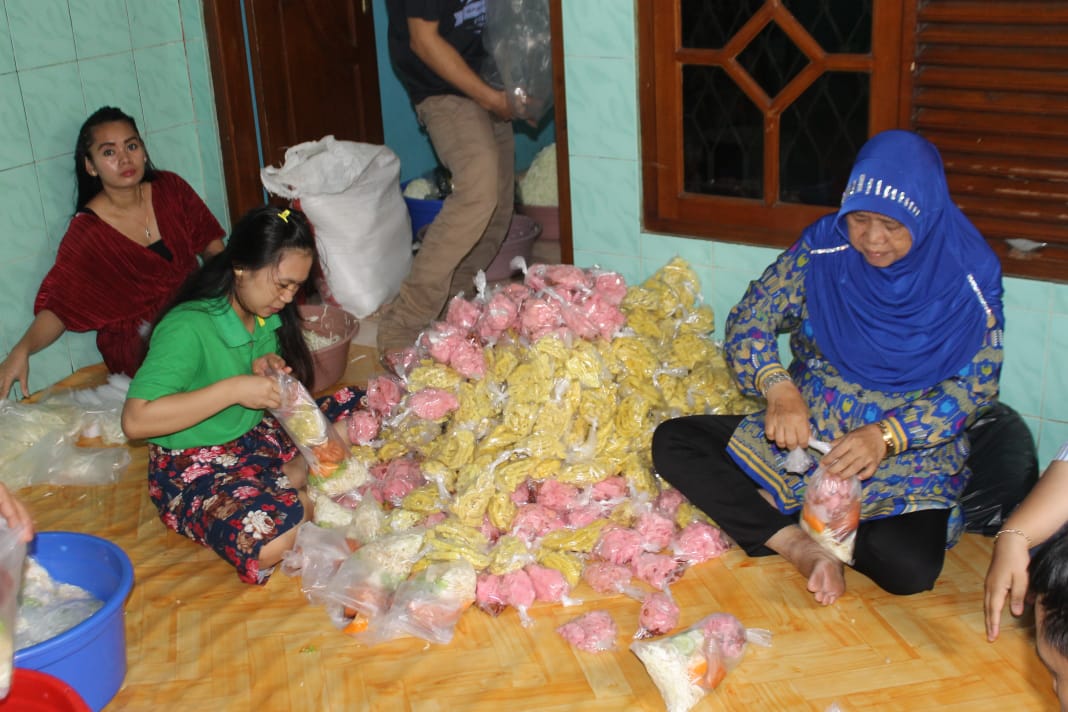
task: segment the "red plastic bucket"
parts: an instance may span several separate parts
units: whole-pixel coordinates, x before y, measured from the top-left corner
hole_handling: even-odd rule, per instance
[[[11,687],[7,697],[0,701],[0,712],[91,712],[91,708],[86,703],[72,687],[55,676],[40,671],[21,668],[14,668]]]

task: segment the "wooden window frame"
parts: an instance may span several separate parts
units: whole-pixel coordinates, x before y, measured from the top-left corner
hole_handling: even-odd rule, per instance
[[[1012,154],[1000,156],[1001,164],[984,156],[973,159],[952,137],[930,121],[952,115],[932,110],[927,104],[931,92],[925,90],[929,82],[952,81],[952,71],[937,64],[948,52],[927,41],[938,22],[957,23],[963,34],[977,26],[981,32],[1026,17],[1022,24],[1048,22],[1068,27],[1068,6],[1056,8],[1049,2],[980,2],[956,0],[873,0],[872,55],[826,55],[798,29],[780,0],[768,0],[722,50],[689,49],[682,47],[678,0],[637,0],[643,228],[650,231],[779,248],[792,244],[807,225],[835,208],[778,202],[778,122],[781,111],[826,69],[868,70],[872,74],[868,135],[890,128],[911,128],[932,139],[943,153],[954,198],[968,215],[970,206],[983,205],[983,191],[1000,190],[982,169],[983,159],[991,172],[1016,170]],[[711,62],[723,67],[765,116],[764,199],[752,199],[691,193],[684,190],[683,132],[681,110],[682,66]],[[1068,230],[1068,218],[1055,213],[1055,200],[1068,177],[1068,166],[1061,175],[1053,175],[1043,187],[1033,171],[1007,177],[1028,183],[1039,198],[1031,209],[1051,211],[1030,224],[1024,208],[1006,203],[1005,215],[969,215],[1002,260],[1005,275],[1068,281]],[[775,97],[770,98],[738,67],[736,57],[770,17],[810,59],[810,64]],[[1034,254],[1020,254],[1005,242],[1008,235],[1031,236],[1047,235],[1051,247]],[[1065,66],[1032,81],[1048,83],[1047,93],[1056,90]],[[1017,48],[1013,66],[1027,63],[1025,49]],[[975,111],[989,110],[996,123],[998,107],[993,102]],[[1064,150],[1068,153],[1068,116],[1064,117]],[[1028,142],[1014,137],[1021,147]]]

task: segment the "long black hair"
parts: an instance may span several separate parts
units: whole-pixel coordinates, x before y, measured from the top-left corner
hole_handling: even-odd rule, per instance
[[[77,190],[75,209],[76,213],[84,209],[87,203],[103,189],[100,177],[91,175],[87,171],[85,165],[93,139],[93,129],[102,124],[121,121],[128,123],[140,140],[140,134],[134,118],[116,107],[106,106],[98,109],[85,120],[79,132],[74,153],[74,161]],[[141,139],[146,161],[143,180],[150,182],[156,178],[156,170]]]
[[[317,254],[312,227],[303,213],[294,209],[284,211],[276,206],[266,205],[249,211],[236,224],[223,250],[206,261],[202,267],[191,275],[177,293],[171,305],[160,315],[159,320],[175,306],[185,302],[203,299],[229,298],[235,293],[235,269],[255,270],[278,265],[286,250],[307,251],[317,260]],[[313,361],[303,334],[301,321],[295,301],[290,301],[278,313],[281,319],[281,327],[276,331],[279,342],[279,354],[292,369],[292,375],[310,388],[313,376]]]

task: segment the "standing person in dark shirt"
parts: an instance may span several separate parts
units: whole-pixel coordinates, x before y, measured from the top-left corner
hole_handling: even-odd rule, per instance
[[[476,273],[490,264],[504,240],[512,217],[514,193],[514,137],[510,121],[514,117],[505,94],[480,78],[483,62],[490,61],[482,41],[482,28],[485,22],[485,0],[387,0],[390,54],[398,77],[406,88],[421,124],[425,127],[440,161],[452,174],[453,188],[437,217],[427,229],[421,247],[395,301],[386,309],[379,324],[377,346],[388,366],[403,349],[412,346],[419,333],[443,312],[450,297],[464,290],[470,290]]]

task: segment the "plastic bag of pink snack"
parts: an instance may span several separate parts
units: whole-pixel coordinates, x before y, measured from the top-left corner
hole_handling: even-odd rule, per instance
[[[590,653],[599,653],[615,649],[618,632],[615,622],[607,611],[601,610],[594,610],[581,615],[558,627],[555,631],[575,648]]]
[[[841,479],[827,475],[821,465],[808,479],[799,526],[824,548],[845,564],[852,564],[856,533],[860,517],[862,487],[857,477]]]
[[[687,712],[709,691],[715,689],[740,662],[750,642],[767,648],[771,643],[771,632],[766,630],[746,628],[735,616],[724,613],[708,615],[680,633],[659,639],[633,642],[629,648],[642,662],[661,694],[668,712]]]

